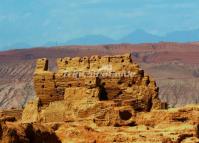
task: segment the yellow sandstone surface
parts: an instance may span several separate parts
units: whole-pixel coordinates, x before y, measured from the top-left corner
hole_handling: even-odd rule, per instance
[[[35,99],[27,104],[24,109],[21,118],[16,121],[5,113],[0,118],[0,142],[5,143],[57,143],[199,143],[199,105],[191,105],[179,108],[167,109],[167,104],[160,101],[158,97],[158,88],[155,82],[150,76],[146,75],[142,69],[132,60],[130,54],[123,55],[107,56],[75,57],[73,58],[69,57],[57,59],[57,72],[48,71],[48,60],[44,58],[37,61],[34,77],[34,83],[36,95]]]

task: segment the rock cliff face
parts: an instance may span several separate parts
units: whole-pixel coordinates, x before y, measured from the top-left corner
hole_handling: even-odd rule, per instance
[[[34,77],[34,84],[37,97],[26,105],[22,113],[22,117],[13,118],[12,115],[16,116],[16,112],[5,112],[0,117],[0,141],[4,143],[40,143],[44,142],[51,143],[66,143],[70,142],[75,143],[110,143],[114,142],[119,143],[174,143],[199,143],[199,106],[195,105],[173,109],[166,109],[166,103],[161,103],[158,97],[158,88],[153,80],[141,70],[138,65],[133,62],[129,53],[125,55],[111,56],[98,57],[100,56],[68,58],[57,59],[57,72],[48,71],[48,60],[44,58],[37,61]]]

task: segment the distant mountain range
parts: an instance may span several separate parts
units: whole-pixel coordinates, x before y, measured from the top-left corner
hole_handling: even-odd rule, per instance
[[[24,42],[18,42],[20,43],[16,43],[8,45],[3,47],[3,49],[21,49],[33,47],[29,44]],[[0,45],[0,49],[1,51],[1,47]]]
[[[195,29],[197,30],[183,31],[177,31],[169,33],[163,36],[160,36],[149,33],[143,30],[137,30],[118,40],[115,40],[105,36],[99,35],[87,35],[83,37],[73,39],[63,43],[55,43],[55,41],[53,45],[51,42],[51,45],[47,44],[44,46],[48,46],[67,45],[92,45],[109,44],[128,43],[132,44],[135,43],[148,43],[167,42],[195,42],[199,41],[199,29]]]
[[[137,30],[118,40],[115,40],[110,38],[106,36],[100,35],[88,35],[81,37],[72,39],[68,41],[64,42],[65,41],[62,42],[50,41],[40,46],[43,47],[59,46],[64,45],[94,45],[109,44],[128,43],[132,44],[135,43],[135,44],[140,43],[148,43],[167,42],[195,42],[199,41],[199,29],[195,29],[197,30],[181,31],[177,31],[169,33],[163,36],[160,36],[149,33],[143,30]],[[12,49],[17,48],[15,49],[22,48],[27,48],[34,47],[26,43],[17,43],[6,47],[3,47],[3,49]],[[1,51],[1,46],[0,49]]]

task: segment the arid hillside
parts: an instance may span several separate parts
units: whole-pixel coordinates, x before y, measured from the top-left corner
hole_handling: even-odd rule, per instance
[[[183,105],[189,103],[199,103],[199,43],[158,43],[154,44],[138,44],[132,45],[128,44],[112,45],[86,46],[62,46],[58,47],[42,48],[24,49],[0,52],[0,106],[3,108],[17,108],[21,107],[30,99],[34,96],[34,91],[32,82],[32,78],[35,66],[35,59],[45,57],[50,59],[50,70],[56,70],[55,58],[59,57],[72,56],[88,56],[97,54],[99,55],[103,55],[120,54],[130,52],[132,53],[132,57],[134,62],[139,63],[144,70],[155,78],[160,88],[160,98],[165,101],[169,103],[171,107]]]

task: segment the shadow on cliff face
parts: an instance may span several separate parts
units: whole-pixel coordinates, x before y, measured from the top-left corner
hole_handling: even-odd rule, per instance
[[[132,115],[129,111],[125,110],[124,111],[120,111],[119,114],[120,118],[123,120],[129,120],[132,116]]]
[[[55,134],[54,132],[51,132],[40,126],[41,127],[33,127],[32,123],[31,125],[30,123],[27,127],[26,132],[25,130],[27,138],[29,139],[30,143],[45,143],[43,142],[48,143],[61,143],[61,142]]]
[[[0,123],[0,142],[7,143],[61,143],[61,142],[58,138],[53,131],[49,130],[45,127],[41,125],[26,124],[22,124],[6,123]]]
[[[99,95],[99,100],[101,101],[108,100],[107,93],[107,92],[104,87],[104,86],[105,85],[101,86],[101,93]]]

